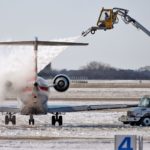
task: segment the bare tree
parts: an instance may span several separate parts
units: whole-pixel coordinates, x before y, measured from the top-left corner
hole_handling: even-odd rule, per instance
[[[86,65],[81,67],[82,70],[104,70],[115,69],[112,67],[108,64],[103,63],[101,62],[93,61],[91,62]]]

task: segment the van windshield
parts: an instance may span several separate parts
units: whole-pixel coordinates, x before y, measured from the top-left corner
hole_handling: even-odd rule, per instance
[[[146,97],[142,98],[139,104],[140,107],[150,107],[150,98],[144,98]]]

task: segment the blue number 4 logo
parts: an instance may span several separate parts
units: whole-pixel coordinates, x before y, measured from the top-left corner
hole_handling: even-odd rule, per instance
[[[124,138],[124,139],[120,145],[119,144],[118,150],[133,150],[133,148],[131,148],[131,138],[129,137],[128,137]]]

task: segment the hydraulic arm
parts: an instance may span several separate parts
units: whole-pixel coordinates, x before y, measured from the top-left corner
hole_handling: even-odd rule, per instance
[[[120,21],[119,20],[118,16],[121,16],[122,20],[127,24],[131,23],[138,29],[140,29],[149,36],[150,36],[150,31],[147,29],[141,24],[133,18],[128,15],[128,13],[129,11],[125,9],[120,8],[106,9],[102,8],[102,9],[99,16],[97,23],[97,25],[95,26],[90,27],[90,28],[83,32],[82,31],[82,36],[85,36],[90,33],[93,34],[95,34],[95,31],[100,30],[106,30],[104,31],[108,30],[113,29],[115,24],[116,24]]]

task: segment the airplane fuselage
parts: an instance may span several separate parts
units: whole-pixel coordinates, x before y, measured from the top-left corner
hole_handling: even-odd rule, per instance
[[[49,86],[48,82],[44,79],[40,77],[38,77],[36,83],[38,85],[31,87],[27,87],[22,93],[19,98],[21,103],[21,114],[24,115],[38,115],[47,114],[47,105],[49,97]]]

